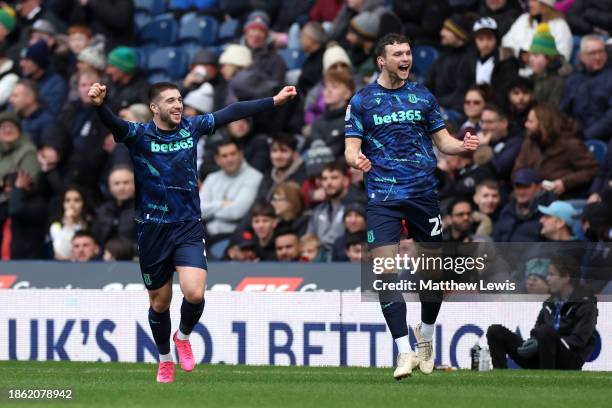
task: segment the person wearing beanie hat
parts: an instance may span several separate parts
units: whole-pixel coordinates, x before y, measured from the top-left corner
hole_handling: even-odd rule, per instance
[[[451,46],[455,44],[464,44],[470,41],[470,33],[472,30],[472,21],[467,15],[455,14],[445,20],[444,20],[440,35],[441,35],[442,45],[447,46]]]
[[[528,11],[518,17],[509,30],[502,38],[501,47],[508,50],[523,63],[527,64],[528,60],[528,53],[533,41],[534,37],[538,32],[538,25],[541,23],[547,23],[549,34],[554,38],[556,47],[559,53],[564,57],[566,61],[570,61],[573,48],[573,37],[569,26],[563,15],[554,8],[554,0],[528,1]],[[522,76],[528,76],[532,74],[530,69],[527,67],[520,70]],[[550,46],[546,47],[550,50]]]
[[[121,46],[112,50],[108,55],[107,61],[108,65],[117,69],[127,74],[133,74],[138,68],[138,57],[134,49],[129,47]]]
[[[77,65],[79,68],[80,64],[85,64],[89,67],[98,71],[103,72],[106,67],[106,60],[104,55],[101,49],[97,47],[93,46],[88,46],[78,53],[77,58]]]
[[[109,90],[109,94],[113,96],[109,101],[112,111],[117,112],[135,103],[145,103],[148,99],[148,93],[149,83],[144,75],[138,75],[139,65],[138,56],[133,48],[125,46],[118,46],[109,52],[107,56],[105,72],[110,79]]]
[[[229,87],[227,82],[221,73],[219,59],[219,54],[214,50],[210,48],[203,48],[195,54],[191,62],[190,70],[183,80],[182,83],[184,93],[188,93],[197,89],[205,82],[209,83],[214,89],[213,110],[219,110],[225,106],[229,97]]]
[[[363,11],[351,19],[348,31],[346,35],[346,40],[350,46],[349,54],[352,64],[356,69],[356,73],[363,77],[364,81],[378,71],[374,58],[375,43],[379,35],[381,15],[385,9],[380,8],[372,11]]]
[[[537,33],[534,35],[532,43],[529,49],[528,65],[532,72],[531,78],[534,82],[534,94],[535,100],[539,103],[548,103],[558,108],[560,104],[564,89],[567,76],[572,72],[572,68],[570,64],[563,60],[557,49],[554,37],[550,33],[548,23],[539,24]]]
[[[535,258],[528,261],[525,268],[525,280],[526,290],[528,294],[549,294],[549,288],[546,281],[551,261],[547,258]]]
[[[6,8],[0,8],[0,44],[3,44],[5,42],[6,38],[13,30],[15,28],[16,22],[15,16],[9,12]]]
[[[247,47],[243,45],[234,44],[230,44],[220,56],[219,59],[219,63],[221,66],[221,72],[226,81],[228,81],[235,76],[236,73],[241,69],[247,68],[251,66],[253,62],[251,50]]]
[[[296,86],[299,92],[304,95],[321,80],[322,74],[323,56],[325,52],[325,47],[327,40],[327,35],[322,25],[318,22],[311,21],[303,26],[300,35],[300,42],[302,50],[306,53],[307,57],[302,65],[300,75]]]
[[[321,140],[314,140],[306,153],[305,165],[306,167],[306,173],[307,177],[319,177],[323,169],[326,165],[335,161],[335,157],[331,149]]]
[[[119,116],[124,120],[132,122],[141,123],[145,123],[152,119],[152,114],[149,108],[146,104],[142,103],[138,103],[129,106],[119,112]]]
[[[249,15],[244,26],[244,37],[242,42],[251,50],[253,63],[252,62],[253,69],[265,77],[275,81],[279,84],[285,83],[285,74],[287,70],[286,64],[277,51],[274,42],[269,40],[269,28],[270,18],[264,11],[256,10]]]
[[[336,44],[333,44],[328,46],[324,53],[323,58],[323,75],[331,68],[335,68],[336,64],[344,64],[346,67],[351,68],[352,64],[346,50],[342,47]]]
[[[205,113],[212,112],[213,108],[214,92],[213,86],[209,83],[205,82],[199,88],[188,93],[183,101],[184,107],[184,113],[187,118]]]

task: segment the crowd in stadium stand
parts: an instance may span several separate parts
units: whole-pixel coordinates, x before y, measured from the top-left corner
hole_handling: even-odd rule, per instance
[[[478,134],[482,145],[475,153],[439,157],[438,174],[446,240],[457,242],[611,241],[612,214],[612,70],[606,44],[612,30],[612,0],[175,0],[19,0],[2,2],[0,21],[0,214],[1,259],[124,260],[137,256],[134,220],[134,177],[127,149],[115,142],[96,114],[86,92],[94,82],[106,83],[111,109],[127,121],[150,121],[147,93],[150,83],[169,80],[181,87],[187,116],[211,112],[236,101],[271,96],[285,84],[296,85],[300,97],[278,110],[231,123],[198,143],[197,152],[202,218],[206,223],[208,255],[210,260],[327,262],[332,261],[359,261],[366,238],[364,175],[343,164],[345,111],[352,94],[377,78],[374,48],[377,39],[388,32],[402,32],[412,41],[413,79],[425,84],[438,98],[449,130],[459,139],[469,131]],[[544,281],[542,269],[533,264],[529,275]]]

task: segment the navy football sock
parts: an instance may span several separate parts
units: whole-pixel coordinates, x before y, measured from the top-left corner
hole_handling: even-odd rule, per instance
[[[393,338],[396,339],[408,335],[408,329],[406,319],[406,314],[407,310],[405,302],[380,302],[382,311]]]
[[[151,306],[149,309],[148,318],[151,330],[160,355],[164,355],[170,353],[170,344],[171,322],[169,309],[160,313],[156,312]]]
[[[181,307],[181,318],[179,328],[180,332],[187,335],[191,333],[194,327],[198,322],[203,312],[205,302],[204,298],[199,304],[195,304],[189,303],[184,297]]]
[[[421,322],[428,324],[433,324],[435,323],[441,307],[442,302],[421,301]]]

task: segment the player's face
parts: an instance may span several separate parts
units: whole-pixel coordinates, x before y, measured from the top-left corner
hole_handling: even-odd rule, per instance
[[[94,258],[98,255],[99,251],[99,247],[91,237],[83,236],[74,238],[72,242],[72,257],[73,261],[80,262],[86,262]]]
[[[242,164],[242,154],[235,144],[229,144],[221,147],[215,157],[216,162],[222,170],[228,174],[231,175],[235,174],[240,168]]]
[[[496,210],[500,202],[500,198],[499,191],[495,189],[490,188],[486,186],[483,186],[479,189],[478,189],[474,197],[474,202],[479,206],[479,211],[487,215],[493,214]]]
[[[63,203],[64,212],[64,216],[73,218],[77,218],[81,217],[83,209],[83,200],[79,192],[74,190],[70,190],[65,193]]]
[[[605,47],[603,41],[587,41],[584,46],[580,53],[580,60],[585,66],[588,71],[596,72],[604,68],[606,64],[608,59]]]
[[[289,234],[285,235],[282,235],[276,238],[275,242],[276,256],[279,261],[293,261],[298,259],[300,254],[299,247],[299,241],[297,235]]]
[[[260,240],[265,241],[271,237],[274,230],[277,224],[276,218],[265,216],[260,216],[262,215],[253,217],[251,225],[253,229],[255,234]]]
[[[345,180],[345,176],[339,171],[335,170],[331,171],[325,169],[322,174],[322,186],[324,190],[327,197],[332,198],[338,198],[342,194],[344,190]]]
[[[366,223],[365,218],[361,215],[354,211],[351,211],[346,215],[344,220],[345,226],[348,232],[352,233],[365,230],[366,228]]]
[[[477,33],[475,38],[475,42],[481,56],[485,56],[490,55],[494,51],[497,46],[497,39],[493,31],[489,30],[483,30]]]
[[[527,109],[533,98],[533,94],[525,90],[518,88],[512,88],[509,93],[509,99],[511,104],[517,111],[521,112]]]
[[[401,43],[403,44],[393,43],[395,44],[386,45],[384,56],[380,57],[377,62],[382,66],[382,69],[387,71],[390,77],[401,80],[407,80],[409,75],[410,69],[412,65],[412,52],[408,43]]]
[[[275,169],[285,170],[292,164],[294,157],[295,151],[288,146],[281,144],[273,143],[271,147],[271,160],[272,164]]]
[[[346,251],[346,254],[350,262],[361,262],[362,258],[362,245],[358,244],[353,244],[355,245],[350,245]]]
[[[182,117],[183,107],[183,102],[182,97],[179,91],[175,89],[167,89],[160,94],[157,100],[153,105],[157,107],[157,112],[153,112],[158,115],[160,120],[173,128],[179,125]]]
[[[120,202],[124,202],[134,197],[135,188],[134,183],[134,174],[130,171],[126,169],[119,169],[112,172],[109,177],[109,190],[116,201]]]

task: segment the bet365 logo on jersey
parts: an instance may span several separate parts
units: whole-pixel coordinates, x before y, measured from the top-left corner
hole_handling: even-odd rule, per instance
[[[192,148],[194,144],[193,141],[193,137],[188,137],[190,138],[183,139],[179,141],[168,143],[158,143],[154,141],[151,141],[151,151],[154,153],[162,152],[161,153],[173,152],[186,149]]]
[[[423,120],[423,118],[421,110],[407,110],[405,111],[400,111],[394,112],[388,115],[380,116],[376,114],[373,115],[374,125],[389,124],[389,123],[410,121],[410,122]]]

